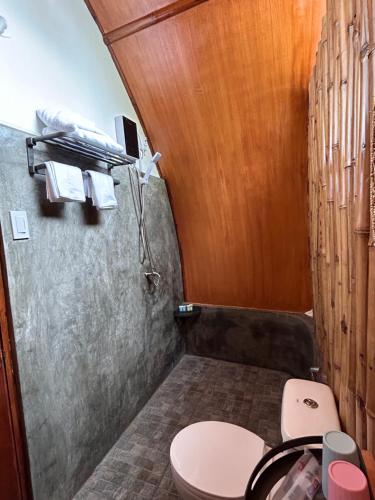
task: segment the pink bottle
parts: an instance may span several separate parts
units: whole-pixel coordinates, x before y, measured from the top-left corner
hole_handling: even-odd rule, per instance
[[[332,461],[328,468],[328,500],[370,500],[368,485],[366,477],[362,471],[357,466],[345,461]]]

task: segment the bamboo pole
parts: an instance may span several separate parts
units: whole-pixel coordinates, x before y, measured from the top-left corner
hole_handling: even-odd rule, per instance
[[[323,203],[325,210],[326,232],[325,230],[326,246],[326,299],[325,303],[326,329],[325,345],[326,359],[325,366],[329,379],[332,375],[332,369],[333,363],[330,345],[332,345],[332,332],[334,321],[334,312],[332,305],[334,299],[335,261],[335,252],[333,226],[334,188],[333,181],[334,160],[337,155],[335,137],[336,139],[335,120],[335,116],[337,101],[337,90],[338,86],[335,81],[335,75],[336,69],[335,64],[332,64],[336,52],[335,42],[336,32],[333,21],[334,17],[333,3],[331,3],[332,7],[328,10],[322,34],[326,38],[327,42],[323,47],[324,63],[324,70],[326,77],[324,83],[326,100],[325,105],[327,113],[325,117],[326,123],[326,157],[325,176],[324,183],[326,184]]]
[[[368,56],[367,49],[368,45],[367,36],[367,5],[362,2],[361,9],[357,15],[357,21],[361,30],[359,59],[360,65],[360,96],[357,105],[359,118],[357,151],[358,157],[353,190],[354,190],[353,211],[354,222],[353,229],[353,244],[355,275],[355,285],[353,307],[355,311],[355,336],[356,398],[356,426],[355,435],[359,446],[364,447],[366,438],[364,405],[366,396],[366,379],[365,356],[367,313],[368,250],[367,248],[369,224],[368,215],[369,200],[366,185],[368,181],[368,171],[369,163],[368,150],[366,146],[368,131]]]
[[[334,302],[335,314],[333,355],[335,372],[334,382],[333,386],[335,395],[339,402],[340,413],[344,426],[346,422],[345,387],[344,383],[346,367],[345,359],[346,351],[346,319],[345,315],[346,301],[346,286],[348,279],[348,253],[341,250],[347,247],[347,209],[346,170],[350,153],[351,121],[348,117],[348,112],[352,107],[352,95],[353,77],[352,72],[353,62],[352,38],[348,33],[348,26],[352,17],[352,1],[338,3],[339,56],[340,60],[340,112],[337,118],[339,125],[339,162],[336,169],[335,194],[336,201],[335,206],[336,245],[335,298]]]
[[[327,86],[327,69],[325,63],[327,59],[326,20],[324,18],[322,30],[322,39],[319,45],[317,64],[317,74],[318,80],[317,95],[318,99],[317,114],[317,121],[319,148],[318,164],[320,181],[318,194],[319,202],[319,211],[320,215],[319,222],[319,272],[321,288],[321,299],[323,304],[322,311],[322,322],[321,343],[324,350],[327,344],[327,333],[329,330],[329,316],[328,312],[329,304],[329,282],[327,274],[327,262],[329,262],[329,246],[327,238],[327,209],[327,166],[326,157],[327,147],[326,143],[327,133],[326,113],[325,110]]]
[[[366,416],[367,448],[373,453],[375,453],[375,56],[374,52],[375,48],[375,0],[368,0],[369,20],[369,105],[371,110],[370,121],[370,130],[368,139],[370,152],[369,180],[370,200],[370,207],[369,211],[370,223],[368,274],[368,316],[367,327],[366,350],[365,356],[366,362]]]
[[[375,110],[373,106],[371,117],[371,124],[370,147],[371,152],[370,175],[370,228],[369,249],[368,296],[368,313],[366,355],[367,366],[366,367],[367,384],[366,391],[366,414],[367,448],[373,453],[375,453]]]
[[[349,281],[350,245],[351,214],[350,193],[350,181],[352,174],[351,170],[352,168],[354,117],[353,110],[354,106],[355,84],[354,59],[354,27],[352,23],[348,26],[347,34],[348,62],[346,77],[347,77],[347,85],[345,119],[345,144],[342,145],[344,163],[341,164],[340,209],[339,215],[340,219],[340,226],[341,286],[340,335],[341,363],[340,392],[339,396],[340,406],[340,414],[344,427],[348,426],[349,415],[347,401],[347,394],[349,373],[348,352],[349,306],[349,292],[350,288]]]
[[[333,81],[332,130],[332,164],[330,170],[330,191],[329,206],[330,244],[332,255],[332,263],[330,280],[331,284],[330,311],[331,319],[329,335],[329,357],[332,368],[331,381],[331,385],[339,388],[340,366],[341,362],[336,358],[334,349],[336,328],[338,320],[337,312],[339,307],[336,284],[339,279],[338,269],[340,264],[338,256],[338,245],[339,243],[336,213],[338,209],[338,178],[340,159],[340,151],[339,147],[340,135],[340,129],[338,119],[340,108],[341,87],[340,68],[341,61],[339,37],[337,17],[338,18],[337,6],[335,0],[331,0],[329,9],[330,13],[330,26],[327,31],[330,33],[331,47],[329,64]]]
[[[318,111],[319,109],[319,93],[318,89],[319,85],[319,52],[318,50],[316,65],[314,71],[314,84],[313,115],[314,128],[313,145],[314,149],[313,154],[313,176],[314,196],[312,209],[313,235],[312,239],[314,246],[313,260],[315,281],[315,296],[317,305],[316,308],[316,318],[318,341],[321,353],[325,354],[323,342],[324,331],[323,308],[323,298],[321,295],[322,287],[322,283],[320,271],[321,268],[320,263],[321,259],[320,244],[320,220],[321,216],[320,197],[320,161],[321,157],[319,153],[320,135],[320,119]]]
[[[338,122],[340,99],[340,63],[338,23],[336,22],[337,12],[333,7],[332,32],[332,46],[330,54],[331,67],[333,72],[332,99],[332,111],[331,120],[332,126],[331,161],[329,165],[329,196],[328,200],[329,208],[329,236],[332,260],[330,281],[331,287],[330,306],[329,310],[330,318],[330,322],[328,336],[328,354],[330,373],[329,381],[332,386],[334,385],[334,358],[333,354],[334,350],[334,336],[336,321],[336,296],[337,262],[338,249],[337,238],[337,228],[336,213],[338,205],[337,198],[337,189],[339,165],[340,160],[339,147],[339,135],[340,131]]]

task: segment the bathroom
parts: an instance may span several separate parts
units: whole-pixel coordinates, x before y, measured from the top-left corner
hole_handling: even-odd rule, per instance
[[[212,499],[373,498],[375,438],[375,187],[373,118],[375,70],[375,3],[371,0],[85,0],[1,0],[0,15],[0,500]],[[296,464],[308,457],[315,472],[315,496],[284,491]],[[340,462],[367,484],[349,495],[331,472]],[[328,440],[330,432],[356,448],[346,461]],[[261,471],[255,466],[278,451]],[[308,451],[304,440],[316,437]],[[336,459],[327,464],[327,456],[335,452]]]

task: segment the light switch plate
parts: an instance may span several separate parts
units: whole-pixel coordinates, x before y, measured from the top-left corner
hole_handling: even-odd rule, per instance
[[[14,240],[26,239],[30,239],[27,216],[26,211],[10,211],[10,215],[13,235]]]

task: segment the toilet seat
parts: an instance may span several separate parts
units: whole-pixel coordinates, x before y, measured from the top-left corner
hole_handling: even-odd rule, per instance
[[[243,499],[248,481],[255,466],[264,454],[265,444],[263,440],[255,434],[241,427],[224,422],[209,421],[195,423],[185,428],[176,435],[171,445],[170,456],[173,474],[177,482],[194,498],[208,500],[230,499],[237,500]]]

